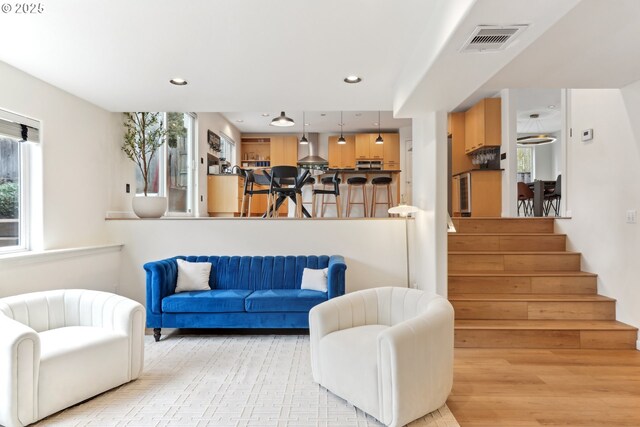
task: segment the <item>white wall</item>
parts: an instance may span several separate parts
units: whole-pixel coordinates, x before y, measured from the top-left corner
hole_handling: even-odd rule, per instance
[[[413,142],[413,204],[421,209],[411,223],[410,234],[410,259],[412,268],[411,281],[417,288],[447,296],[447,290],[447,182],[447,115],[443,112],[436,112],[420,118],[413,118],[412,138]]]
[[[32,207],[35,213],[32,225],[33,249],[42,250],[98,245],[109,241],[104,217],[111,198],[111,181],[116,178],[113,159],[120,155],[113,151],[121,137],[120,115],[106,111],[5,64],[0,62],[0,108],[39,120],[41,124],[41,143],[29,146],[32,156]],[[77,287],[115,292],[119,268],[120,251],[108,250],[76,251],[71,257],[57,255],[41,255],[34,257],[0,258],[0,296],[4,296],[40,290]]]
[[[197,130],[196,132],[198,140],[197,145],[198,149],[198,153],[196,157],[197,169],[197,176],[195,194],[197,195],[196,212],[196,216],[208,217],[207,202],[207,154],[209,150],[207,138],[207,131],[210,130],[219,135],[222,133],[231,138],[236,144],[236,163],[241,164],[240,153],[241,135],[238,129],[227,120],[220,113],[197,113]]]
[[[640,81],[620,89],[588,90],[570,90],[570,123],[574,135],[567,144],[567,184],[571,197],[567,209],[572,212],[572,219],[555,221],[557,230],[568,234],[569,249],[582,252],[582,269],[598,274],[598,293],[617,299],[617,319],[640,328],[640,287],[637,282],[640,275],[640,264],[637,257],[640,252],[640,225],[625,223],[626,211],[640,209],[640,192],[637,187],[640,180],[640,122]],[[580,131],[593,127],[594,139],[588,142],[580,142]]]
[[[347,265],[346,284],[347,292],[379,286],[406,286],[406,268],[405,221],[396,219],[357,220],[321,219],[307,220],[285,219],[264,220],[260,219],[229,219],[110,220],[107,225],[110,235],[116,240],[124,243],[118,293],[142,302],[145,298],[145,275],[142,267],[145,262],[181,255],[344,255]]]
[[[106,242],[107,237],[104,219],[110,197],[109,190],[113,172],[110,161],[113,157],[113,147],[121,138],[122,129],[119,123],[119,115],[102,109],[39,80],[0,61],[0,108],[36,119],[41,122],[41,144],[32,146],[37,161],[33,166],[36,176],[41,171],[42,175],[33,180],[35,207],[41,211],[41,218],[35,228],[43,230],[34,236],[36,249],[49,249],[89,245]]]

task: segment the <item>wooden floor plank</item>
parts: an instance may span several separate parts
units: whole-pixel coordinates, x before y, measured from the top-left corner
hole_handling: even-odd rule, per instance
[[[463,349],[457,348],[455,352],[454,369],[454,386],[447,404],[462,427],[535,426],[607,427],[628,426],[640,427],[640,352],[632,350],[585,350]]]

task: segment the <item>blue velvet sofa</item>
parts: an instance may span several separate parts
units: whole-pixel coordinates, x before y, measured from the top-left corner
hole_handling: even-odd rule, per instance
[[[345,293],[345,279],[346,263],[341,255],[325,256],[179,256],[163,260],[146,263],[144,267],[146,274],[146,297],[147,327],[154,328],[154,337],[159,341],[162,328],[308,328],[308,313],[312,307],[322,302]],[[175,293],[177,278],[177,258],[193,262],[210,262],[212,267],[208,283],[212,290]],[[327,293],[300,288],[303,268],[322,269],[328,267]]]

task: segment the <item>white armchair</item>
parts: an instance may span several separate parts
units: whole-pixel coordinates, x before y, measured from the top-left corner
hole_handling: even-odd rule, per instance
[[[137,378],[143,369],[145,312],[142,305],[123,297],[103,292],[77,289],[39,292],[9,297],[0,299],[0,424],[6,427],[25,426],[105,391]]]
[[[335,298],[314,307],[310,312],[310,345],[313,379],[333,393],[343,398],[388,426],[402,426],[439,408],[444,404],[452,388],[453,376],[454,311],[447,299],[418,290],[391,287],[359,291]]]

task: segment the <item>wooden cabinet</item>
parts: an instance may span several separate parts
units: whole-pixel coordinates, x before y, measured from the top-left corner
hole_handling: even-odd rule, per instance
[[[288,136],[272,136],[270,139],[270,166],[278,166],[283,165],[296,166],[298,158],[298,140],[296,136],[286,135]]]
[[[471,217],[501,217],[502,188],[502,171],[493,171],[479,170],[470,172],[471,180]]]
[[[384,144],[382,145],[383,151],[384,169],[389,170],[400,170],[400,153],[399,134],[395,133],[387,133],[382,135],[384,140]]]
[[[460,177],[456,175],[452,177],[451,194],[451,217],[458,217],[461,215],[460,208]]]
[[[239,206],[238,199],[242,197],[242,191],[241,187],[242,179],[236,175],[208,175],[207,200],[208,211],[211,216],[232,216],[239,212]]]
[[[451,174],[453,175],[476,168],[472,163],[471,158],[466,154],[465,145],[465,112],[459,112],[457,113],[450,113],[448,116],[448,121],[449,135],[451,138]]]
[[[356,158],[355,135],[344,136],[346,144],[337,144],[338,136],[330,136],[328,143],[328,156],[329,168],[336,169],[351,169],[355,168]]]
[[[501,146],[501,100],[498,98],[487,98],[480,101],[468,110],[465,114],[465,153],[470,153],[483,147],[494,146]]]
[[[370,159],[370,134],[357,134],[355,141],[355,155],[357,160],[366,160]]]
[[[379,134],[357,134],[355,137],[355,155],[357,160],[382,160],[384,156],[384,144],[376,144],[375,141]],[[385,133],[382,137],[386,140]]]

